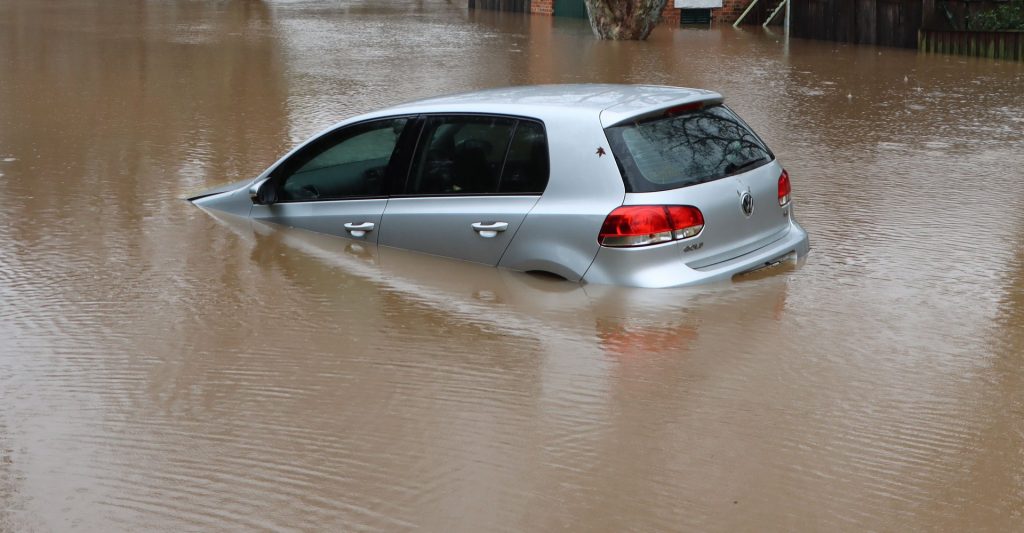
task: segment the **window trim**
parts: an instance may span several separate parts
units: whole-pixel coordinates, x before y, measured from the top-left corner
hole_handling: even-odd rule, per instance
[[[402,192],[389,191],[389,198],[446,198],[450,197],[473,198],[504,197],[538,197],[543,195],[547,188],[550,181],[551,171],[551,162],[549,138],[545,122],[538,118],[519,115],[479,112],[432,112],[419,114],[417,122],[418,129],[416,142],[413,150],[409,155],[405,172],[405,177],[399,188]],[[528,121],[540,125],[544,133],[545,142],[547,146],[547,160],[548,174],[544,182],[544,191],[533,193],[504,193],[500,192],[486,193],[407,193],[412,170],[417,155],[423,147],[425,141],[423,134],[427,120],[434,117],[484,117],[510,119],[515,121],[503,159],[498,181],[499,189],[512,144],[521,121]]]

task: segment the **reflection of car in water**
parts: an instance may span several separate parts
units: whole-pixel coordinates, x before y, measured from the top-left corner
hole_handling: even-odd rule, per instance
[[[686,353],[697,341],[704,328],[742,329],[747,335],[775,327],[784,312],[788,283],[786,277],[774,276],[724,287],[693,287],[652,291],[605,285],[572,285],[552,277],[537,276],[500,269],[486,269],[467,263],[337,238],[330,236],[214,214],[214,218],[250,244],[249,259],[270,275],[284,275],[283,282],[306,288],[320,297],[340,301],[339,314],[346,314],[354,297],[360,300],[363,312],[346,320],[346,328],[374,328],[390,323],[391,306],[398,315],[416,309],[437,319],[402,322],[405,328],[423,327],[425,335],[435,335],[437,324],[492,332],[496,335],[518,337],[567,354],[596,345],[612,357]],[[737,338],[736,347],[742,347],[745,341]]]
[[[546,272],[574,281],[644,287],[670,287],[723,279],[807,254],[808,236],[793,218],[789,177],[760,138],[712,92],[668,87],[609,85],[568,85],[496,89],[405,104],[347,120],[301,145],[254,180],[191,197],[195,205],[387,246],[524,271]]]

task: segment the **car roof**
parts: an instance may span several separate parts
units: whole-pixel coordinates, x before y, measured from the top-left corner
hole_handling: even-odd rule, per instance
[[[389,108],[387,112],[487,112],[544,118],[549,115],[571,113],[600,116],[602,123],[607,126],[673,106],[702,101],[722,101],[722,96],[716,92],[699,89],[650,85],[604,84],[563,84],[504,87],[431,98],[410,102]]]

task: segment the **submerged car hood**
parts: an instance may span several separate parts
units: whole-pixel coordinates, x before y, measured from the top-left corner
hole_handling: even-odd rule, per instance
[[[226,184],[186,196],[185,199],[191,202],[199,199],[221,193],[235,190],[246,185],[253,180],[250,178]]]

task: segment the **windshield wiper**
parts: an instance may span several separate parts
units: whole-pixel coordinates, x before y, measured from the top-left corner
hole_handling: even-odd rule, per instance
[[[746,171],[766,163],[771,159],[762,157],[758,159],[752,160],[742,164],[738,165],[732,163],[728,164],[725,170],[727,176],[730,176],[742,173]]]

